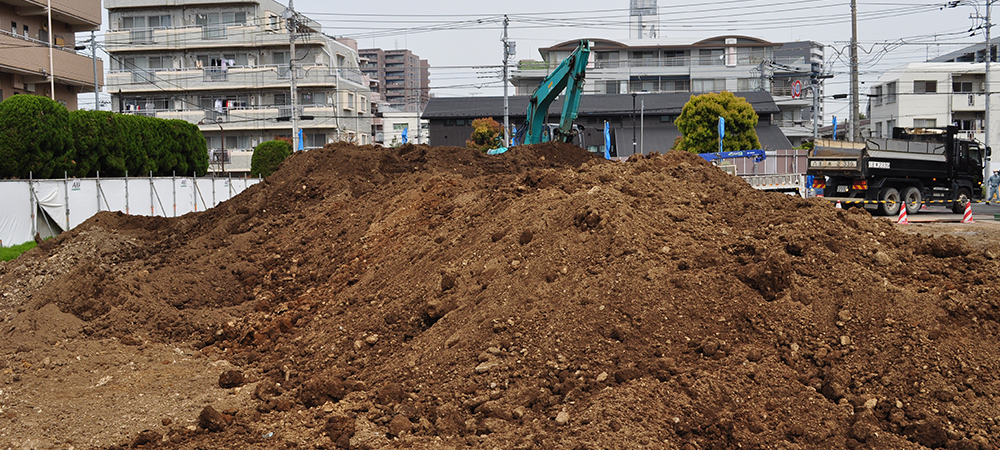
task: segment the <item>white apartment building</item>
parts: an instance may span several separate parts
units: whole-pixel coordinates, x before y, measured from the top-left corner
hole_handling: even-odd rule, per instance
[[[388,147],[402,146],[404,129],[406,131],[408,144],[430,144],[429,127],[429,121],[420,118],[420,112],[406,111],[382,105],[380,111],[383,128],[380,136],[376,135],[376,143]]]
[[[822,71],[824,46],[815,42],[807,41],[782,44],[746,36],[729,35],[710,38],[691,44],[670,44],[648,40],[639,40],[625,43],[604,39],[591,39],[591,52],[583,94],[662,93],[689,92],[693,94],[724,91],[736,92],[769,91],[782,112],[772,118],[794,147],[812,138],[814,117],[822,127],[823,116],[822,83],[816,88],[819,92],[818,111],[813,113],[813,90],[809,88],[811,70]],[[578,39],[539,49],[542,61],[521,60],[510,78],[517,95],[530,95],[543,79],[578,47]]]
[[[111,58],[107,79],[107,91],[112,94],[112,110],[167,119],[180,119],[199,125],[208,142],[213,171],[240,172],[250,169],[234,162],[249,161],[248,154],[261,142],[292,135],[292,77],[294,69],[297,114],[303,149],[316,148],[337,140],[369,145],[371,138],[371,116],[368,83],[361,74],[356,42],[326,36],[317,22],[295,14],[296,32],[293,56],[285,6],[271,0],[187,0],[181,3],[165,0],[104,0],[109,14],[109,29],[104,42]]]
[[[953,125],[972,138],[985,141],[986,96],[987,88],[985,81],[985,63],[965,62],[933,63],[912,63],[887,71],[869,91],[869,105],[872,136],[891,137],[892,127],[940,127]],[[991,101],[991,120],[996,124],[1000,108],[994,97]],[[996,146],[1000,135],[996,126],[990,128],[990,146]]]

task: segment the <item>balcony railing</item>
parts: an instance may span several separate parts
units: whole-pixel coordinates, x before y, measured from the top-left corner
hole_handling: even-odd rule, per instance
[[[617,60],[603,59],[594,61],[589,64],[589,68],[600,69],[615,69],[665,67],[725,66],[725,61],[715,56],[710,56],[694,55],[696,56],[676,57],[645,58],[621,59]],[[559,65],[561,61],[550,62],[546,61],[522,61],[518,63],[517,70],[551,70]],[[759,57],[753,56],[737,56],[736,64],[742,66],[756,66],[763,60]]]
[[[226,89],[253,88],[275,88],[288,86],[288,65],[265,65],[249,67],[245,66],[197,68],[175,70],[171,69],[120,70],[109,72],[107,76],[108,90],[115,91],[121,88],[124,92],[163,91],[215,90],[220,88],[219,84],[224,81]],[[335,72],[326,66],[296,66],[296,80],[299,86],[327,86],[338,87],[344,84],[352,84],[360,88],[367,89],[368,85],[362,85],[362,73],[355,69],[340,69]],[[92,72],[92,68],[88,64],[87,69]],[[91,83],[93,76],[91,72],[90,77]]]
[[[269,25],[239,24],[229,24],[225,25],[198,25],[181,27],[121,29],[106,32],[105,45],[109,51],[120,51],[132,46],[139,45],[145,48],[162,48],[167,49],[186,48],[202,46],[255,47],[270,45],[289,45],[288,35],[282,27],[276,30]],[[308,39],[304,38],[298,41],[298,45],[308,45],[312,42]]]

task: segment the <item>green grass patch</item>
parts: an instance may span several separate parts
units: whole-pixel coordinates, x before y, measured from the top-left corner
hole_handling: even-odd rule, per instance
[[[30,241],[25,243],[8,247],[0,247],[0,261],[8,261],[17,258],[21,254],[37,246],[37,242]]]

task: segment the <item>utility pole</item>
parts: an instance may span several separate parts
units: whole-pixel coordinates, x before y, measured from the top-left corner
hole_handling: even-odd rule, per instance
[[[984,144],[988,149],[990,146],[990,120],[991,96],[990,73],[990,68],[992,57],[992,46],[990,41],[991,17],[991,4],[996,0],[986,0],[986,25],[985,36],[986,40],[985,67],[985,116],[984,133],[985,137]],[[990,164],[987,164],[987,174],[990,168]]]
[[[503,80],[504,114],[504,140],[503,147],[510,147],[510,136],[508,92],[508,61],[511,53],[508,41],[508,29],[509,19],[505,14],[503,25],[503,36],[502,38],[504,50],[503,65]],[[419,115],[418,117],[418,131],[419,129]]]
[[[640,101],[640,153],[644,155],[644,97]]]
[[[95,36],[95,32],[91,30],[91,45],[93,65],[94,75],[95,103],[94,111],[100,111],[100,100],[98,80],[98,74],[96,60],[96,48],[97,48]]]
[[[632,121],[633,137],[632,144],[633,150],[633,154],[636,154],[637,147],[636,134],[635,110],[636,109],[635,104],[636,96],[636,92],[632,92],[632,98],[633,102],[632,109]]]
[[[851,141],[856,142],[860,140],[859,118],[860,114],[859,107],[858,54],[857,11],[857,4],[856,0],[851,0],[852,35],[850,56],[851,58],[851,113],[850,128],[849,132]]]
[[[55,100],[55,82],[54,67],[53,44],[52,17],[51,0],[47,0],[47,20],[48,42],[49,64],[50,94],[52,100]]]
[[[284,14],[287,21],[286,25],[289,31],[290,50],[289,63],[290,86],[291,94],[291,115],[290,119],[292,126],[292,152],[298,151],[299,145],[298,137],[297,110],[297,99],[296,76],[294,65],[296,55],[295,46],[295,39],[297,30],[297,26],[293,4],[293,0],[289,0],[289,5]]]

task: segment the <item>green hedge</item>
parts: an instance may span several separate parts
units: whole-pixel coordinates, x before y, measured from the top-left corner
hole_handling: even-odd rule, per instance
[[[278,140],[261,142],[254,150],[251,159],[251,176],[260,177],[266,177],[272,174],[285,159],[292,154],[292,150],[291,145],[286,142]]]
[[[94,177],[99,171],[102,176],[146,175],[151,172],[155,175],[189,174],[204,175],[208,168],[208,156],[205,138],[196,125],[180,120],[165,120],[141,116],[117,114],[104,111],[67,111],[65,107],[47,98],[28,95],[15,95],[0,103],[0,178],[26,178],[30,175],[35,178],[61,178],[66,174],[77,177]]]

